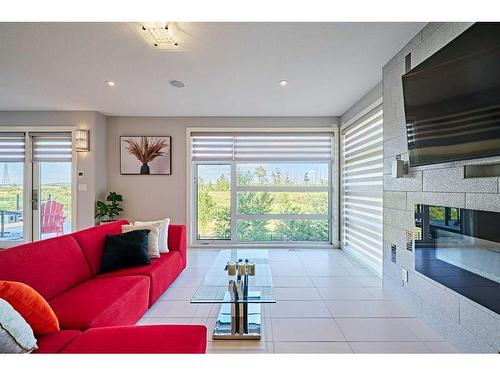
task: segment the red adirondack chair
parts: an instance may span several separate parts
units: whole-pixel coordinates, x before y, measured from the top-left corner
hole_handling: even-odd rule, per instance
[[[56,233],[57,236],[62,235],[64,232],[63,226],[66,217],[64,215],[64,206],[60,203],[52,200],[48,200],[47,202],[41,204],[41,234],[45,234]]]

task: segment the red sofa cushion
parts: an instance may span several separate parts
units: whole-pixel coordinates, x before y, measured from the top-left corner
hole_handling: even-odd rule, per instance
[[[194,325],[156,325],[154,326],[138,326],[116,327],[94,328],[85,332],[69,344],[62,352],[65,353],[93,353],[122,354],[140,353],[145,354],[149,353],[196,354],[201,354],[206,352],[206,327]]]
[[[58,353],[72,341],[79,336],[81,332],[77,330],[65,330],[56,332],[37,337],[37,343],[38,349],[32,353],[38,353],[42,354],[47,353]]]
[[[182,261],[182,268],[185,269],[187,262],[186,239],[186,226],[182,224],[170,224],[168,231],[168,245],[170,252],[175,251],[179,253],[181,257]]]
[[[35,335],[41,335],[59,331],[60,329],[57,317],[47,301],[35,290],[28,285],[20,282],[0,280],[0,297],[9,303],[26,321],[32,329]]]
[[[90,279],[59,296],[49,302],[58,317],[61,328],[66,329],[76,329],[83,330],[94,327],[113,326],[131,324],[135,324],[148,309],[150,280],[145,276],[124,276],[122,277],[114,277]]]
[[[93,276],[99,271],[103,252],[105,239],[106,235],[113,235],[121,233],[121,226],[129,222],[125,220],[122,220],[85,229],[71,234],[74,237],[81,248],[91,270]]]
[[[181,255],[176,251],[172,251],[168,253],[162,254],[160,258],[151,259],[151,265],[133,267],[97,275],[97,278],[121,276],[140,275],[144,275],[150,277],[149,306],[152,306],[159,298],[163,293],[183,270]]]
[[[91,277],[90,270],[83,254],[75,239],[70,234],[60,237],[43,240],[13,247],[0,252],[0,278],[4,280],[16,281],[28,284],[46,299],[50,300]]]

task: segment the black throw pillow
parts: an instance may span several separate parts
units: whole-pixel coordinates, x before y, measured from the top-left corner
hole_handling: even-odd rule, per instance
[[[106,235],[102,259],[99,273],[108,272],[139,265],[147,265],[152,264],[148,255],[148,233],[151,231],[147,229],[142,229],[116,235]]]

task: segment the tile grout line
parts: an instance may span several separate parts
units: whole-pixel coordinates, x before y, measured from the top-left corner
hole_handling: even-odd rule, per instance
[[[349,268],[363,267],[362,265],[352,264],[352,267],[341,263],[339,269],[343,269],[347,274],[346,276],[321,275],[317,276],[312,275],[310,270],[306,265],[300,255],[294,254],[294,259],[298,259],[301,267],[305,272],[305,276],[275,276],[278,277],[301,277],[310,282],[311,286],[303,287],[284,286],[275,288],[300,289],[305,288],[314,289],[321,299],[319,300],[282,300],[278,302],[302,302],[321,301],[326,307],[330,317],[309,317],[305,319],[325,319],[330,320],[331,318],[344,339],[343,341],[313,341],[297,341],[302,343],[325,342],[341,342],[346,343],[351,351],[355,352],[341,327],[338,323],[338,319],[398,319],[400,323],[411,332],[413,336],[419,339],[419,341],[403,341],[406,342],[420,342],[428,350],[432,351],[427,345],[404,324],[402,319],[413,319],[418,322],[420,319],[413,317],[406,317],[397,315],[389,317],[334,317],[328,303],[330,301],[354,302],[363,301],[376,302],[383,305],[383,302],[390,301],[397,301],[397,299],[389,299],[381,298],[369,289],[382,289],[381,287],[373,286],[365,286],[360,284],[358,278],[369,277],[369,276],[360,275],[350,272]],[[350,299],[336,300],[326,299],[320,292],[320,288],[327,288],[340,289],[353,288],[362,290],[366,290],[375,298],[368,300],[359,299],[351,300]],[[324,277],[334,278],[338,277],[349,278],[361,285],[358,286],[340,287],[320,287],[315,283],[313,278],[321,278]],[[304,319],[303,317],[294,317],[290,316],[282,317],[274,317],[270,313],[268,317],[263,317],[267,323],[267,328],[272,336],[270,341],[265,341],[271,346],[270,351],[276,354],[276,342],[297,342],[295,341],[276,341],[274,336],[273,319],[279,320],[284,319]],[[213,303],[211,309],[208,313],[209,317],[199,317],[195,316],[191,318],[193,322],[197,319],[205,320],[207,326],[212,311],[215,305]],[[378,341],[363,341],[351,340],[351,342],[376,342]],[[391,314],[394,314],[384,306],[384,310]],[[163,317],[168,319],[175,319],[178,317]],[[399,341],[380,341],[377,342],[397,342]],[[179,302],[184,301],[189,303],[189,300],[178,300]],[[153,319],[162,318],[162,317],[152,317]],[[436,342],[446,342],[444,341],[433,341]],[[167,302],[172,300],[163,300]],[[191,287],[184,287],[187,289]]]

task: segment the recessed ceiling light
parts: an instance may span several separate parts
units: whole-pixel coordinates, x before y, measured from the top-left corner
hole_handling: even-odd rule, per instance
[[[182,88],[186,86],[184,82],[177,80],[172,80],[168,83],[172,86],[176,88]]]
[[[115,86],[115,82],[114,81],[106,80],[105,82],[108,86],[112,87]]]
[[[288,81],[286,80],[282,80],[280,81],[279,82],[280,86],[286,86],[288,85]]]

